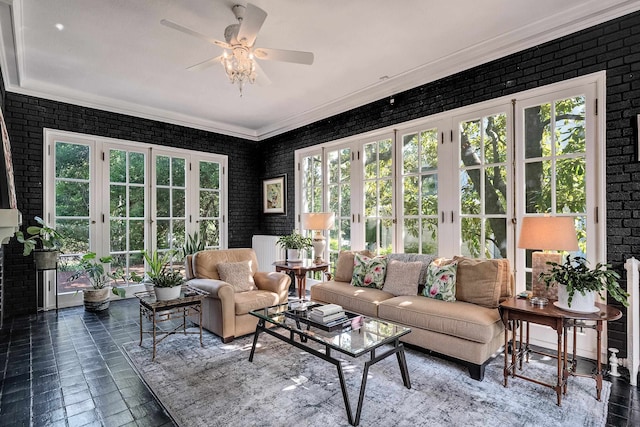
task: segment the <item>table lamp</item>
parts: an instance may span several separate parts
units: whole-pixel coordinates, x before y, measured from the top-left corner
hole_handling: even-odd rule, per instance
[[[543,305],[548,303],[548,298],[543,297],[547,294],[546,284],[538,278],[540,273],[546,271],[551,267],[546,262],[562,263],[562,254],[557,252],[542,252],[546,251],[578,251],[578,244],[574,221],[573,217],[557,217],[544,216],[542,217],[523,217],[518,244],[518,248],[537,250],[532,253],[532,291],[538,302]]]
[[[326,245],[326,240],[322,232],[323,231],[333,228],[335,218],[335,214],[332,212],[316,212],[312,213],[302,213],[302,224],[304,229],[311,230],[315,230],[312,240],[312,245],[314,249],[314,263],[324,263],[323,256]]]

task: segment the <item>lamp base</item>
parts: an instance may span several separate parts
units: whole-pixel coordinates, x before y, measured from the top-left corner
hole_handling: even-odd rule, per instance
[[[539,278],[540,273],[548,271],[551,267],[547,262],[551,262],[562,263],[562,253],[554,253],[537,251],[532,253],[532,286],[533,296],[549,299],[557,300],[557,287],[553,287],[547,288],[545,283],[541,280]]]
[[[312,244],[314,251],[314,263],[317,264],[324,263],[322,256],[324,252],[326,246],[326,242],[324,236],[319,235],[322,239],[318,238],[318,234],[313,238]]]

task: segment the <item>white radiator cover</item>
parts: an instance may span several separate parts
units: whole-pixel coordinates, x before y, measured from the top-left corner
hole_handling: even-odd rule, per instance
[[[627,272],[627,291],[630,295],[629,300],[629,306],[627,310],[627,364],[630,374],[630,383],[633,387],[637,385],[637,378],[640,365],[640,275],[640,262],[633,257],[626,260],[625,265]]]
[[[274,262],[284,260],[286,259],[286,253],[283,248],[276,244],[277,241],[280,236],[266,235],[254,235],[252,238],[252,247],[256,254],[258,262],[259,271],[267,271],[265,272],[275,271]]]

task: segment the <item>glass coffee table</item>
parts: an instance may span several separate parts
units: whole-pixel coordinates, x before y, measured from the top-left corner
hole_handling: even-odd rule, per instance
[[[290,308],[288,303],[251,311],[251,315],[259,318],[249,359],[252,363],[260,333],[266,333],[320,358],[336,366],[349,423],[357,427],[359,423],[365,392],[368,371],[371,366],[394,354],[397,358],[403,382],[406,388],[411,388],[403,345],[398,338],[411,332],[411,329],[400,325],[354,313],[347,312],[348,319],[343,323],[329,327],[312,321],[308,317],[309,310],[297,311]],[[354,358],[369,354],[369,358],[364,365],[357,408],[354,418],[349,399],[341,360],[331,355],[335,351],[342,353]],[[283,329],[270,329],[265,326],[268,322]]]

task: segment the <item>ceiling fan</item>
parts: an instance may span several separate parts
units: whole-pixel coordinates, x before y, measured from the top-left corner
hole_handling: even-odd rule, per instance
[[[223,54],[186,68],[190,70],[203,70],[219,62],[223,64],[226,73],[232,84],[238,83],[241,97],[243,85],[248,82],[253,84],[259,75],[258,83],[269,84],[269,80],[254,59],[279,61],[309,65],[313,63],[314,57],[313,53],[309,52],[287,50],[267,48],[259,48],[254,46],[257,36],[267,16],[266,11],[248,2],[246,7],[238,4],[231,7],[238,23],[227,26],[224,32],[225,41],[221,41],[202,34],[167,19],[162,19],[161,24],[186,34],[193,36],[224,49]]]

